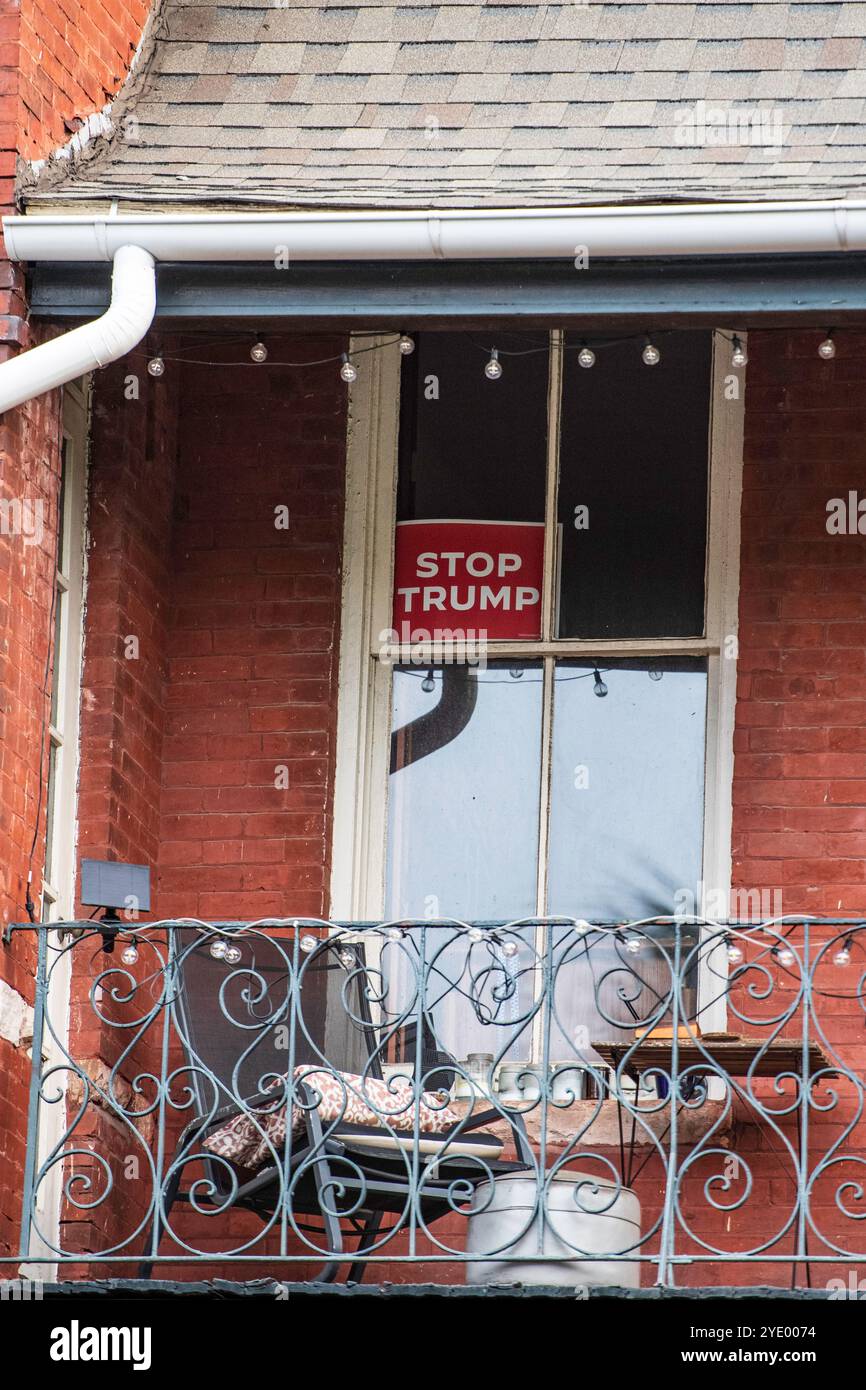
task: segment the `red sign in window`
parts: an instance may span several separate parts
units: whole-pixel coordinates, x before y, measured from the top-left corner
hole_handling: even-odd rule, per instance
[[[541,604],[544,546],[544,523],[428,520],[397,523],[395,559],[394,622],[399,642],[460,640],[465,634],[474,640],[538,639],[541,634]]]

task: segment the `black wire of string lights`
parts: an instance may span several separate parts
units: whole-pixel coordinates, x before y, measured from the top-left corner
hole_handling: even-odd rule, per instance
[[[273,358],[267,345],[258,333],[249,348],[249,360],[227,364],[224,360],[190,357],[185,354],[200,350],[200,344],[150,356],[145,352],[135,352],[131,356],[147,357],[147,371],[151,377],[160,378],[165,375],[168,364],[176,362],[199,366],[263,367],[267,366],[297,369],[339,364],[339,377],[348,385],[358,379],[358,368],[353,360],[368,353],[382,351],[399,344],[400,355],[409,356],[415,351],[415,339],[406,331],[366,346],[357,346],[358,339],[383,337],[379,332],[353,333],[355,344],[350,351],[302,361],[289,361]],[[680,330],[666,329],[655,333],[648,329],[637,334],[598,339],[587,336],[563,344],[562,352],[576,352],[578,364],[586,370],[596,366],[599,354],[612,347],[635,343],[641,344],[641,359],[647,367],[656,367],[664,360],[659,342]],[[486,356],[484,375],[490,381],[501,380],[504,370],[503,360],[549,352],[549,342],[518,348],[479,343],[468,331],[465,336],[478,351]],[[721,332],[718,336],[731,345],[730,365],[735,369],[747,366],[748,356],[742,335]],[[817,354],[823,361],[831,361],[836,355],[835,330],[830,326],[817,346]],[[218,345],[222,348],[248,344],[249,335],[230,339]]]
[[[600,668],[596,664],[591,669],[578,675],[564,676],[557,674],[557,684],[591,678],[594,682],[594,693],[600,698],[604,698],[608,693],[608,687],[602,678],[602,674],[609,674],[611,670],[620,668]],[[423,690],[427,693],[432,693],[435,687],[437,665],[421,664],[426,666],[426,671],[403,667],[398,667],[400,674],[421,678]],[[485,681],[485,685],[497,684],[510,686],[514,681],[522,679],[528,667],[512,666],[509,670],[509,680],[495,678]],[[534,685],[543,684],[543,677],[535,678],[530,677],[524,684]],[[650,668],[650,679],[658,679]]]

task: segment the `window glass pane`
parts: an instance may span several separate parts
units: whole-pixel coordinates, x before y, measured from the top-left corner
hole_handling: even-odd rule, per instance
[[[56,830],[55,826],[56,810],[57,775],[60,752],[58,745],[51,739],[49,746],[47,781],[46,842],[45,878],[50,882],[55,882]]]
[[[543,521],[544,515],[549,339],[545,333],[500,335],[497,339],[503,370],[501,379],[492,382],[484,374],[490,343],[474,334],[424,332],[417,336],[415,352],[402,360],[398,520],[451,518],[499,521]]]
[[[696,900],[701,872],[705,742],[706,662],[687,658],[643,658],[604,663],[599,674],[608,694],[599,697],[592,662],[558,663],[555,676],[548,912],[600,921],[620,921],[670,913]]]
[[[513,919],[536,912],[536,872],[539,807],[542,672],[540,663],[494,663],[485,670],[460,665],[442,666],[429,673],[424,668],[399,668],[394,671],[386,910],[388,917],[452,917],[484,920]]]
[[[411,1024],[424,1010],[438,1048],[464,1063],[475,1053],[474,1064],[486,1078],[493,1065],[502,1059],[525,1060],[530,1055],[534,1017],[534,988],[537,978],[536,926],[531,923],[508,929],[504,938],[515,952],[506,954],[501,938],[474,942],[461,927],[433,924],[422,934],[420,927],[408,927],[399,942],[384,942],[379,965],[383,998],[383,1022],[393,1028],[401,1021],[410,1023],[404,1046],[394,1061],[414,1061],[414,1029]]]
[[[670,1024],[670,1005],[662,1009],[660,1005],[671,998],[675,944],[674,926],[665,923],[648,925],[631,939],[640,946],[636,954],[629,951],[623,933],[593,933],[577,940],[572,929],[554,925],[550,926],[555,1008],[550,1040],[552,1061],[577,1057],[598,1064],[602,1061],[591,1045],[605,1040],[631,1044],[637,1028]],[[687,971],[678,1005],[680,1019],[697,1019],[697,968]],[[682,956],[688,959],[699,937],[698,926],[684,925],[681,930]]]
[[[703,634],[711,358],[711,334],[691,331],[660,335],[661,362],[651,368],[642,363],[640,342],[598,343],[595,367],[583,369],[578,362],[579,339],[567,335],[563,374],[559,503],[561,533],[560,637],[694,636]]]
[[[70,538],[66,515],[67,482],[69,474],[72,443],[68,436],[63,436],[61,450],[61,473],[58,503],[58,536],[57,567],[61,574],[68,575],[70,562]]]
[[[58,722],[61,684],[63,679],[66,655],[63,640],[63,624],[64,612],[67,601],[67,594],[57,585],[55,592],[54,644],[51,683],[50,723],[57,728]]]

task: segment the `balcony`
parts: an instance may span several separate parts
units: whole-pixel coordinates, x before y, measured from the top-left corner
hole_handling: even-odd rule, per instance
[[[487,1285],[835,1288],[844,1286],[866,1254],[864,1087],[866,922],[796,918],[759,925],[669,920],[597,926],[568,919],[506,923],[96,922],[8,928],[32,934],[38,957],[21,1243],[15,1264],[44,1278],[272,1279]]]

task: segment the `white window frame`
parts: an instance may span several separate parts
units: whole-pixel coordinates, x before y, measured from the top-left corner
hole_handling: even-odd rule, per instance
[[[382,336],[350,390],[349,407],[341,630],[330,915],[338,920],[381,920],[384,911],[391,709],[392,662],[419,656],[419,647],[387,650],[385,635],[391,628],[399,430],[400,353],[392,338]],[[743,434],[745,377],[730,366],[730,331],[715,330],[713,341],[710,429],[705,634],[702,638],[618,639],[553,639],[552,584],[546,583],[541,642],[489,643],[488,656],[544,657],[546,693],[555,658],[658,655],[704,656],[708,666],[702,883],[704,901],[696,904],[698,914],[707,902],[724,908],[716,916],[728,915],[731,885],[733,742],[736,694]],[[547,694],[542,735],[542,821],[538,875],[538,903],[545,901],[549,779],[551,693]],[[553,333],[549,398],[548,463],[558,458],[559,404],[563,334]],[[558,476],[549,465],[546,499],[545,578],[555,563]],[[724,1026],[724,1000],[711,1003],[718,988],[704,971],[699,990],[703,1029]],[[422,649],[435,661],[435,643]]]
[[[55,603],[62,603],[53,656],[51,682],[57,696],[56,714],[48,729],[48,745],[54,752],[53,794],[55,809],[53,824],[46,824],[45,867],[42,888],[42,920],[59,921],[73,916],[77,833],[76,805],[79,768],[79,721],[86,566],[85,546],[88,400],[83,383],[77,382],[64,387],[62,423],[62,457],[64,469],[63,516],[58,518],[58,547],[65,538],[67,554],[58,553],[55,579],[56,587]],[[48,776],[46,772],[46,801],[48,793]]]
[[[66,556],[58,548],[55,603],[63,598],[52,661],[51,682],[57,693],[56,713],[47,731],[48,745],[56,750],[53,771],[54,823],[47,823],[40,920],[50,923],[74,918],[78,825],[77,804],[80,763],[80,701],[83,658],[86,568],[89,378],[64,386],[62,414],[61,461],[64,467],[63,516],[58,518],[57,547],[66,539]],[[55,956],[58,940],[53,933],[48,940],[50,981],[42,1046],[43,1069],[55,1066],[54,1089],[66,1090],[67,1077],[63,1047],[68,1044],[71,983],[71,950]],[[63,1166],[56,1165],[39,1186],[34,1213],[48,1244],[33,1230],[29,1252],[34,1259],[21,1267],[21,1274],[32,1280],[54,1280],[57,1268],[51,1244],[58,1245],[63,1191]],[[67,1125],[65,1100],[39,1105],[38,1160],[40,1166],[60,1141]],[[48,760],[45,773],[46,805],[51,764]]]

